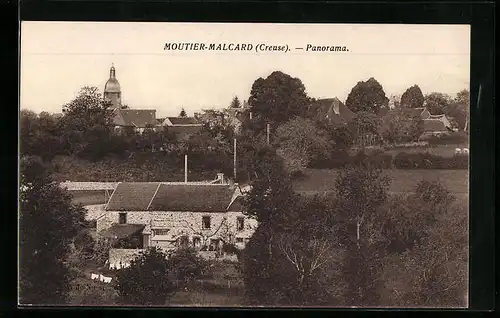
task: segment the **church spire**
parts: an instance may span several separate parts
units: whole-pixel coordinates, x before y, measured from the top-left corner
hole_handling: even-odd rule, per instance
[[[112,65],[110,69],[110,78],[112,79],[116,79],[115,70],[114,63],[112,63]]]

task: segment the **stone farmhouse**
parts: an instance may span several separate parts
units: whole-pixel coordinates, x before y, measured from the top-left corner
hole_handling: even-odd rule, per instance
[[[445,134],[451,131],[453,131],[451,123],[445,114],[433,115],[428,111],[426,107],[419,108],[407,108],[403,109],[403,114],[410,117],[420,117],[423,121],[423,136],[428,135],[436,135]]]
[[[126,248],[144,249],[153,246],[157,246],[169,250],[181,245],[188,246],[193,246],[202,251],[220,250],[225,243],[233,243],[236,248],[243,249],[257,226],[257,221],[243,214],[243,194],[236,184],[189,183],[173,182],[149,182],[127,183],[123,182],[117,185],[104,209],[96,222],[97,232],[100,237],[118,240],[131,240],[134,244],[121,247]]]

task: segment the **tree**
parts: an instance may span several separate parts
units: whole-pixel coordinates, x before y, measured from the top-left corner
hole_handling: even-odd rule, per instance
[[[65,112],[61,120],[62,137],[64,146],[68,154],[73,154],[82,157],[93,159],[99,159],[106,155],[110,144],[111,136],[111,128],[113,120],[113,113],[109,109],[110,103],[104,101],[101,95],[96,87],[83,87],[77,97],[72,101],[64,106]]]
[[[351,167],[342,171],[337,178],[335,188],[337,202],[336,211],[337,209],[338,236],[340,244],[345,245],[346,251],[343,267],[344,278],[347,282],[346,299],[348,305],[363,306],[374,306],[378,301],[378,286],[380,282],[377,278],[381,260],[387,243],[383,235],[379,212],[380,208],[386,201],[388,196],[389,178],[379,170],[360,167]]]
[[[312,120],[299,117],[296,117],[278,127],[274,144],[278,149],[278,153],[285,161],[288,171],[292,173],[303,170],[308,166],[310,162],[327,156],[331,147],[331,143],[326,132],[316,126]]]
[[[405,248],[397,250],[397,254],[389,255],[384,262],[384,273],[382,278],[385,282],[385,289],[384,294],[388,294],[386,302],[396,306],[409,307],[423,306],[430,307],[465,307],[467,303],[467,273],[468,251],[467,208],[458,204],[448,190],[438,183],[423,181],[416,186],[417,193],[401,201],[397,207],[388,209],[395,215],[388,214],[392,222],[390,231],[397,235],[407,243]],[[407,271],[411,267],[411,274]]]
[[[26,110],[21,110],[20,115],[20,150],[22,155],[29,155],[38,156],[45,160],[50,160],[56,155],[62,153],[61,131],[59,125],[59,118],[46,112],[43,112],[38,115],[32,111]]]
[[[470,95],[468,90],[463,90],[456,94],[455,98],[450,104],[446,110],[446,115],[453,118],[456,122],[458,124],[458,128],[465,131],[469,124],[470,100]]]
[[[183,109],[185,108],[182,108],[180,113],[179,116],[182,117],[187,117],[187,114],[185,110]]]
[[[353,137],[354,143],[358,145],[363,147],[371,143],[379,134],[380,121],[379,117],[374,114],[370,112],[363,111],[359,111],[353,118],[348,125],[350,132]]]
[[[248,296],[257,303],[275,305],[330,305],[337,304],[342,293],[343,284],[340,275],[340,263],[343,257],[343,252],[339,248],[338,242],[335,237],[335,226],[331,221],[331,210],[328,201],[315,198],[310,199],[304,198],[296,198],[293,205],[281,221],[281,227],[271,226],[261,223],[243,252],[243,272]],[[273,240],[269,241],[272,236]]]
[[[232,147],[234,135],[234,127],[230,119],[229,113],[226,109],[220,110],[212,109],[204,110],[200,113],[196,113],[195,117],[199,122],[203,123],[203,128],[200,134],[207,134],[208,138],[216,141],[215,146],[220,150],[227,152],[232,152]]]
[[[85,222],[84,218],[85,212],[82,207],[73,205],[71,195],[51,180],[48,171],[39,158],[33,157],[22,157],[20,165],[20,190],[19,199],[20,209],[19,232],[19,244],[20,304],[58,304],[65,303],[69,291],[70,275],[66,261],[70,250],[70,245]]]
[[[359,112],[361,111],[370,112],[374,114],[378,114],[381,108],[388,107],[389,100],[386,96],[383,88],[375,78],[372,77],[366,81],[361,81],[356,84],[352,89],[347,98],[346,102],[346,106],[354,112]]]
[[[160,248],[155,247],[150,249],[145,252],[140,254],[136,259],[132,260],[129,267],[124,268],[117,272],[115,287],[120,299],[121,303],[128,305],[165,305],[168,298],[174,291],[173,285],[169,277],[169,273],[173,270],[169,268],[166,254],[164,254]]]
[[[404,108],[419,108],[423,106],[424,102],[424,96],[419,86],[417,85],[413,85],[406,90],[401,97],[401,107]]]
[[[441,93],[435,92],[433,92],[425,96],[425,100],[424,105],[431,114],[434,115],[444,114],[449,107],[449,106],[452,101],[452,99],[449,95]]]
[[[232,100],[231,105],[230,103],[230,108],[241,108],[241,103],[238,97],[236,95]]]
[[[389,104],[388,104],[390,109],[397,109],[401,107],[401,95],[394,94],[389,97]]]
[[[304,85],[300,79],[294,78],[289,75],[276,70],[270,74],[266,79],[260,78],[253,83],[248,103],[252,108],[254,122],[259,122],[259,128],[263,130],[266,123],[275,124],[281,124],[296,116],[304,116],[310,103],[310,100],[306,93]]]
[[[173,252],[168,258],[169,268],[173,269],[176,280],[182,282],[182,284],[186,286],[195,280],[203,276],[206,271],[208,267],[207,261],[206,261],[198,255],[198,252],[194,249],[190,247],[180,247]]]
[[[422,135],[423,131],[423,121],[420,116],[411,117],[407,116],[399,110],[392,110],[382,119],[382,135],[386,141],[391,143],[408,142],[417,140]]]

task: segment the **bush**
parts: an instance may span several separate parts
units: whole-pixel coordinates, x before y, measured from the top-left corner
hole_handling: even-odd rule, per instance
[[[439,136],[430,135],[428,136],[424,136],[419,139],[422,141],[427,141],[429,145],[433,145],[454,144],[461,144],[468,143],[469,137],[465,132],[459,131],[457,132],[453,132],[449,133]]]
[[[393,162],[394,166],[398,169],[468,169],[468,155],[457,155],[451,158],[434,155],[427,153],[413,153],[399,152],[394,158]]]

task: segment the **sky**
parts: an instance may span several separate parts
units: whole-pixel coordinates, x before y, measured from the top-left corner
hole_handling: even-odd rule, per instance
[[[102,94],[112,63],[116,69],[116,76],[121,86],[123,104],[135,109],[156,109],[157,117],[178,115],[182,107],[190,115],[203,109],[228,107],[234,96],[247,100],[253,83],[259,77],[265,78],[274,71],[280,71],[302,80],[309,96],[316,98],[337,97],[344,102],[355,83],[374,77],[379,81],[388,97],[395,94],[401,94],[409,87],[417,83],[425,95],[435,91],[454,96],[460,90],[469,88],[470,74],[470,27],[466,25],[439,25],[301,24],[187,23],[89,22],[29,22],[21,23],[20,104],[22,109],[60,113],[63,105],[75,98],[82,86],[97,86]],[[252,51],[174,51],[164,50],[165,43],[241,43],[254,45]],[[348,52],[316,52],[294,49],[298,47],[306,48],[308,44],[315,46],[347,46]],[[259,45],[289,46],[289,52],[256,52],[255,48]]]

